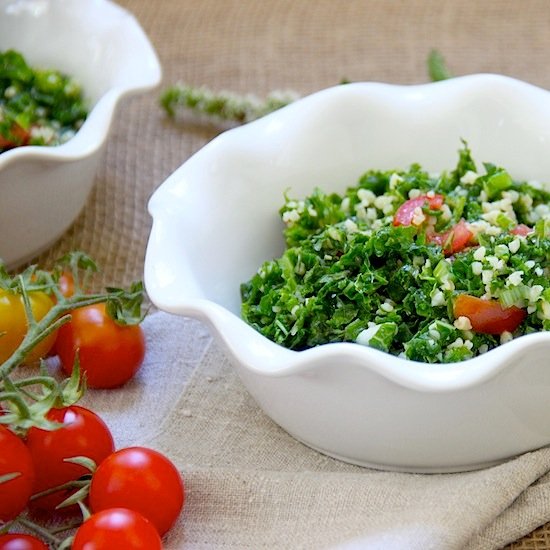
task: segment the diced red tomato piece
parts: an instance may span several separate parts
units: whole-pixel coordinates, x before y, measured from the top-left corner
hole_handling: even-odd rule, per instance
[[[438,194],[432,195],[434,196],[422,195],[415,198],[405,201],[397,210],[394,216],[393,223],[394,226],[407,226],[412,224],[414,217],[416,208],[422,208],[427,206],[432,210],[439,210],[443,204],[443,196]]]
[[[445,233],[429,235],[428,237],[431,242],[438,244],[442,247],[445,255],[450,255],[462,251],[470,242],[474,236],[467,223],[462,218],[455,226]]]
[[[497,335],[506,332],[514,332],[527,315],[525,310],[514,306],[503,309],[499,302],[494,300],[486,300],[461,293],[456,299],[453,306],[455,318],[463,316],[469,318],[473,330],[480,333]]]
[[[516,235],[522,236],[526,236],[530,233],[534,231],[532,228],[524,224],[520,224],[510,230],[510,233]]]
[[[10,149],[19,146],[27,144],[30,138],[30,133],[18,125],[14,125],[11,130],[14,139],[12,140],[0,135],[0,149]]]

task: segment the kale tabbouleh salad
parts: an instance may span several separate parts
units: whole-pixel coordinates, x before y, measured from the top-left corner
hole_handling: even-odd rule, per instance
[[[326,193],[318,189],[301,201],[286,196],[281,214],[287,248],[280,258],[265,262],[248,282],[241,284],[242,316],[250,325],[275,342],[296,351],[331,342],[356,342],[416,361],[433,363],[461,361],[481,354],[520,335],[550,329],[550,190],[538,183],[515,181],[504,168],[486,163],[478,169],[465,143],[454,170],[432,176],[415,163],[406,171],[367,171],[355,187],[348,188],[343,195]]]
[[[55,70],[31,68],[20,53],[13,50],[0,52],[0,153],[12,148],[24,145],[58,145],[70,139],[81,126],[87,115],[87,109],[81,88],[74,79]]]

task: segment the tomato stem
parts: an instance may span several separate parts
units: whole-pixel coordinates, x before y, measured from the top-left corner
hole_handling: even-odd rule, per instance
[[[57,546],[61,544],[62,541],[54,535],[47,529],[39,525],[32,521],[22,517],[18,517],[15,521],[24,527],[31,530],[36,533],[43,538],[49,542],[47,543],[53,544]]]
[[[74,538],[75,537],[71,536],[62,541],[62,543],[58,546],[57,550],[70,550],[72,546]]]
[[[2,475],[0,475],[0,486],[2,483],[6,483],[11,480],[15,479],[21,475],[21,473],[19,472],[12,472]]]
[[[55,381],[51,377],[47,376],[35,376],[13,381],[13,383],[17,388],[21,388],[25,386],[34,385],[41,385],[45,386],[49,389],[52,389],[55,385]],[[2,388],[1,384],[0,388]]]
[[[86,506],[82,500],[81,499],[78,503],[80,510],[82,514],[83,520],[84,521],[88,520],[91,516],[91,513],[87,506]]]
[[[78,520],[71,523],[54,528],[50,529],[50,531],[53,535],[65,532],[66,531],[77,528],[82,524],[82,520]]]
[[[17,391],[11,391],[7,392],[2,392],[0,395],[0,401],[8,401],[14,404],[18,411],[19,417],[23,419],[27,419],[31,418],[29,407],[25,401]]]
[[[62,491],[72,489],[80,489],[89,485],[90,483],[90,479],[85,479],[83,480],[73,480],[51,488],[45,490],[34,494],[30,497],[30,501]]]
[[[31,304],[27,289],[26,288],[24,278],[19,274],[18,279],[25,310],[27,321],[29,328],[29,330],[37,324],[36,320],[33,313]]]

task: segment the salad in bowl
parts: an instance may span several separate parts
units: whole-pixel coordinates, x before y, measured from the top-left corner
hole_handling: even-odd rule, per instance
[[[518,336],[550,329],[550,187],[540,182],[515,182],[506,170],[488,163],[478,167],[465,145],[454,170],[430,175],[418,165],[399,171],[367,171],[343,193],[326,193],[318,188],[300,201],[287,196],[281,211],[286,247],[283,256],[265,262],[251,279],[241,285],[243,318],[265,336],[286,347],[298,350],[332,342],[357,342],[416,361],[432,363],[455,362],[475,357]]]

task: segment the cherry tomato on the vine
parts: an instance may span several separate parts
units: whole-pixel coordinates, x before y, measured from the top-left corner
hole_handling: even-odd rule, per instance
[[[0,364],[8,359],[18,347],[27,333],[28,325],[22,295],[0,289],[0,335]],[[29,295],[32,311],[36,320],[42,319],[54,305],[53,301],[46,293],[39,291],[31,291]],[[36,346],[27,356],[23,362],[27,363],[33,363],[46,356],[56,339],[56,333],[53,333],[40,342]]]
[[[85,467],[64,461],[64,459],[82,456],[92,459],[98,465],[114,451],[114,442],[109,429],[102,419],[95,413],[83,407],[73,405],[69,407],[51,409],[46,416],[50,420],[64,425],[56,430],[46,430],[34,427],[27,432],[27,445],[35,465],[36,477],[32,493],[38,493],[76,479],[90,472]],[[32,501],[33,508],[45,510],[52,510],[75,491],[69,489],[56,492],[39,498]]]
[[[504,309],[497,300],[487,300],[464,294],[462,294],[456,297],[453,308],[455,317],[465,316],[470,320],[473,330],[480,333],[498,335],[506,331],[511,332],[515,331],[527,315],[526,310],[513,306]]]
[[[160,537],[153,524],[136,511],[124,508],[112,508],[95,513],[80,526],[77,531],[71,547],[74,550],[162,550],[162,543]]]
[[[11,533],[0,535],[0,550],[48,550],[48,546],[41,540],[31,535],[18,533]]]
[[[72,317],[71,321],[60,327],[56,347],[63,368],[68,375],[72,372],[77,349],[81,372],[85,373],[88,386],[92,388],[110,388],[122,385],[134,375],[142,364],[145,353],[145,340],[142,328],[138,325],[130,325],[124,326],[117,323],[108,315],[105,304],[101,303],[76,309],[71,313]]]
[[[104,460],[92,477],[90,488],[90,505],[93,512],[115,507],[123,507],[135,510],[151,521],[162,536],[174,524],[184,504],[184,484],[179,471],[169,459],[157,451],[142,447],[129,447],[116,452]]]
[[[0,478],[10,474],[18,474],[8,481],[0,481],[0,521],[6,522],[16,517],[26,506],[31,496],[35,474],[31,454],[21,439],[10,430],[0,424]]]

